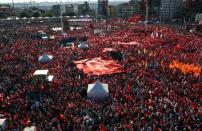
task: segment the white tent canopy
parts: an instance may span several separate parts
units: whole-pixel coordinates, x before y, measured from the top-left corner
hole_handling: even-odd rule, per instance
[[[0,130],[5,128],[6,124],[6,119],[4,118],[0,118]]]
[[[101,83],[98,79],[96,82],[97,83],[92,84],[88,84],[87,94],[88,98],[97,99],[104,99],[108,98],[109,95],[108,84]]]
[[[47,40],[48,38],[48,36],[42,36],[42,39]]]
[[[38,33],[46,34],[44,31],[40,30],[39,29]]]
[[[25,131],[37,131],[37,130],[36,126],[29,126],[31,127],[26,127],[22,130]]]
[[[47,76],[49,71],[50,70],[36,70],[33,75],[35,76],[39,75],[37,76],[43,75]]]
[[[88,46],[85,42],[81,42],[78,46],[79,49],[85,49],[89,48],[89,44]]]
[[[50,39],[55,39],[55,36],[53,35],[48,38]]]
[[[47,75],[47,79],[49,82],[53,81],[54,76],[53,75],[49,75],[48,77]]]
[[[50,62],[52,60],[53,56],[51,55],[43,54],[45,55],[40,56],[38,60],[39,61],[43,63]]]
[[[53,31],[57,31],[55,32],[59,31],[62,31],[62,27],[55,27],[50,29]]]

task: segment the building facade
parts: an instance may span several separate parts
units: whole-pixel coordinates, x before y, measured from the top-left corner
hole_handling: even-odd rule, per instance
[[[90,10],[89,3],[85,1],[83,4],[79,4],[78,7],[78,15],[87,15],[88,14]]]
[[[182,9],[182,4],[183,4],[182,0],[161,0],[160,9],[160,14],[159,14],[162,19],[168,19],[168,20],[173,18],[177,16],[181,13]]]
[[[108,15],[111,19],[112,18],[116,17],[116,10],[115,6],[110,5],[109,7],[108,5]]]
[[[51,8],[51,12],[52,12],[54,16],[60,16],[60,5],[58,3],[57,5],[53,5]]]
[[[69,4],[65,5],[65,14],[68,16],[74,16],[75,15],[74,6],[72,4]]]
[[[10,16],[12,14],[12,10],[10,6],[11,5],[0,5],[0,18],[4,18]]]
[[[160,10],[160,6],[161,0],[149,0],[149,14],[151,17],[158,18],[159,16]]]
[[[180,19],[184,21],[194,21],[195,19],[196,13],[200,13],[200,10],[202,13],[202,0],[161,0],[160,15],[161,18],[167,20],[165,19],[170,20],[174,18],[175,19]]]
[[[104,17],[106,17],[108,13],[108,0],[98,0],[98,16],[99,18]]]
[[[139,14],[140,12],[140,6],[138,1],[136,0],[132,0],[128,3],[124,3],[116,6],[116,13],[117,17],[124,18],[130,17],[131,16],[135,14]]]
[[[198,13],[202,13],[202,0],[196,0],[196,12]]]

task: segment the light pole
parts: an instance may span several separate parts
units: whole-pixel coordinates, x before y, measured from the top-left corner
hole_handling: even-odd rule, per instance
[[[64,25],[63,24],[62,11],[62,0],[60,0],[60,16],[61,24],[62,28],[61,33],[64,34],[64,30],[63,29]]]
[[[186,20],[186,16],[185,18],[186,14],[186,11],[185,13],[186,7],[186,0],[182,0],[183,4],[183,12],[184,16],[183,17],[183,23],[185,31],[186,29],[186,23],[187,25]]]
[[[13,17],[13,30],[14,28],[14,24],[15,20],[14,19],[15,19],[15,15],[14,14],[15,14],[14,7],[14,0],[12,0],[12,15],[14,15]]]
[[[145,31],[147,31],[148,18],[149,14],[149,4],[148,0],[143,1],[145,2],[146,9],[145,16],[145,22],[144,23],[145,27]],[[138,2],[142,2],[142,0],[138,0]]]
[[[14,1],[12,0],[12,5],[14,10]]]
[[[147,25],[148,21],[149,9],[149,5],[148,0],[145,0],[146,8],[146,12],[145,16],[146,14],[145,19],[145,31],[147,31]]]
[[[107,34],[108,28],[108,0],[103,0],[102,3],[102,12],[104,16],[105,14],[105,23],[106,21],[105,25],[105,29]]]

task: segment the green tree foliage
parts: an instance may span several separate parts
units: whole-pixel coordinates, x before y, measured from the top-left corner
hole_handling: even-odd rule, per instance
[[[29,12],[26,11],[22,11],[20,14],[21,19],[22,18],[25,17],[29,18],[27,17],[31,17],[30,16]]]
[[[73,12],[69,12],[71,13],[66,13],[62,15],[64,16],[75,16],[77,15]]]
[[[54,14],[50,11],[48,11],[40,15],[43,17],[52,17],[53,15]]]
[[[33,13],[32,17],[40,17],[41,14],[37,11]]]

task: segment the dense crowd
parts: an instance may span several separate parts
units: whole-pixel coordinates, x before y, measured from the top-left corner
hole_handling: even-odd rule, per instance
[[[11,26],[1,27],[2,39],[0,45],[0,116],[8,120],[6,130],[22,130],[27,126],[34,125],[40,130],[62,131],[69,130],[133,130],[200,130],[201,113],[201,73],[198,77],[191,73],[185,74],[177,69],[170,69],[169,65],[173,60],[177,60],[187,64],[192,64],[201,67],[202,61],[202,39],[190,34],[175,32],[169,28],[161,26],[149,26],[146,33],[143,26],[135,25],[115,21],[109,24],[111,31],[103,35],[94,35],[91,29],[96,28],[99,24],[94,23],[93,28],[87,30],[75,31],[68,31],[66,37],[79,36],[86,35],[88,39],[87,42],[91,47],[87,50],[83,50],[76,48],[72,49],[62,48],[57,42],[66,36],[61,36],[60,33],[54,33],[48,29],[48,23],[36,25],[35,24],[17,25],[15,29]],[[124,57],[123,61],[117,61],[126,69],[126,73],[110,74],[99,76],[88,75],[77,69],[73,61],[97,57],[104,57],[110,59],[108,54],[101,52],[105,48],[113,48],[122,52]],[[96,81],[98,79],[104,83],[108,83],[110,95],[107,101],[91,100],[86,97],[87,88],[88,84]],[[38,69],[49,69],[50,73],[55,76],[53,82],[40,84],[33,80],[33,72]],[[41,29],[48,34],[55,35],[55,40],[45,40],[33,39],[32,35]],[[48,53],[54,56],[53,62],[43,64],[38,61],[38,57],[44,53]],[[130,42],[135,40],[138,44],[129,45],[125,44],[115,44],[118,42]]]

